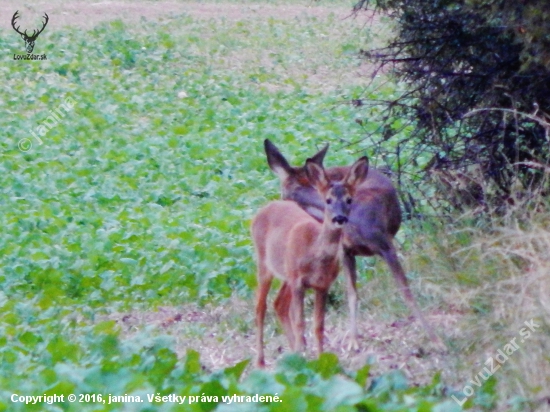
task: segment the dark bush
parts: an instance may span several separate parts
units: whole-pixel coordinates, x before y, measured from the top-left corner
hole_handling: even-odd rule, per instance
[[[394,147],[413,143],[419,150],[432,152],[432,158],[423,171],[446,187],[462,185],[469,194],[454,193],[458,198],[446,196],[447,205],[454,207],[509,204],[519,197],[546,191],[550,140],[550,2],[542,0],[512,2],[504,0],[433,0],[361,0],[356,6],[356,11],[372,6],[395,21],[394,35],[383,48],[363,52],[365,58],[376,63],[377,69],[395,75],[399,81],[406,83],[406,92],[387,102],[370,102],[365,98],[364,104],[383,104],[383,127],[382,140],[401,139]],[[406,125],[413,125],[412,132],[406,139],[395,128],[395,118],[403,119]]]

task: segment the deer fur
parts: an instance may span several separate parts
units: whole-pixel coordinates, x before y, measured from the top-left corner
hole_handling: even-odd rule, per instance
[[[356,286],[357,274],[355,257],[380,255],[389,267],[406,304],[420,322],[431,339],[439,345],[443,344],[425,320],[410,289],[405,273],[399,261],[393,241],[401,223],[401,211],[396,190],[390,179],[379,171],[371,168],[366,179],[356,190],[348,221],[343,230],[343,261],[344,273],[347,280],[347,290],[350,318],[350,347],[358,348],[357,333],[357,291]],[[282,199],[293,200],[315,219],[320,220],[325,206],[322,198],[308,179],[306,167],[292,167],[274,144],[266,138],[264,145],[268,163],[280,180]],[[350,166],[345,167],[334,167],[326,169],[326,175],[331,182],[339,182],[350,172]],[[322,168],[323,161],[328,149],[328,144],[310,159]]]
[[[274,303],[275,310],[290,344],[291,350],[301,352],[305,348],[303,310],[305,290],[309,288],[315,289],[314,319],[318,353],[323,352],[324,321],[326,296],[339,271],[343,235],[343,228],[347,222],[356,188],[366,179],[368,172],[368,158],[363,157],[350,167],[348,172],[341,182],[335,183],[330,182],[323,168],[310,158],[306,163],[305,170],[308,179],[326,205],[323,212],[323,222],[319,222],[303,210],[295,201],[273,201],[260,210],[253,220],[251,227],[251,231],[255,247],[258,271],[258,284],[256,304],[257,348],[257,365],[262,368],[265,364],[263,341],[264,320],[267,307],[267,297],[273,278],[277,277],[283,282]]]

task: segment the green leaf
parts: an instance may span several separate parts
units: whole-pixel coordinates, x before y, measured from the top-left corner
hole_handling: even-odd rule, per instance
[[[186,354],[185,361],[185,371],[190,374],[196,374],[200,372],[201,371],[200,356],[198,352],[192,349],[188,349]]]
[[[310,367],[315,371],[321,375],[325,379],[327,379],[335,374],[341,370],[339,363],[338,358],[335,354],[326,352],[320,355],[318,359],[313,361],[309,362]]]
[[[371,365],[367,364],[361,368],[356,371],[355,378],[355,382],[361,386],[361,387],[365,387],[366,385],[367,380],[369,376],[370,368],[371,370]]]
[[[236,379],[239,379],[246,368],[250,362],[250,358],[240,362],[236,364],[235,365],[224,369],[224,374],[227,376],[231,376]]]

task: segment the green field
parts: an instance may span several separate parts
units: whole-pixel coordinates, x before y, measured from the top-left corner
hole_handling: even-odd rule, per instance
[[[472,385],[475,393],[462,407],[474,410],[541,410],[550,395],[549,343],[550,281],[548,218],[543,214],[488,223],[466,216],[405,223],[396,239],[416,297],[448,346],[445,352],[431,346],[417,323],[410,320],[387,268],[377,259],[360,259],[361,350],[349,353],[346,343],[347,309],[343,284],[337,283],[331,296],[327,326],[328,353],[316,361],[312,350],[305,359],[291,354],[273,315],[268,320],[267,370],[254,370],[254,308],[255,268],[249,232],[250,218],[265,202],[279,197],[277,178],[267,169],[262,140],[270,138],[298,165],[327,142],[331,144],[326,165],[348,164],[366,150],[372,164],[393,166],[392,159],[353,143],[378,127],[376,116],[348,103],[357,97],[388,98],[398,86],[379,76],[371,82],[368,64],[358,58],[357,51],[379,43],[388,27],[382,18],[350,17],[349,2],[270,2],[258,3],[121,2],[99,19],[88,2],[58,2],[49,14],[51,22],[66,9],[73,21],[49,27],[38,37],[34,53],[47,53],[46,61],[15,61],[11,55],[24,52],[24,42],[7,26],[0,29],[2,131],[0,173],[0,410],[73,411],[211,411],[453,411],[462,409],[450,396],[463,399],[463,386]],[[469,383],[484,366],[484,362],[518,334],[530,318],[541,325],[487,382]],[[12,395],[77,395],[77,402],[24,404],[12,401]],[[221,397],[235,395],[278,395],[280,402],[230,403]],[[184,405],[147,397],[172,395],[188,396]],[[109,396],[140,396],[144,403],[128,401],[108,403]]]

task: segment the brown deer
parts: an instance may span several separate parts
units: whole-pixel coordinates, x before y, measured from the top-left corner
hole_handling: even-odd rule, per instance
[[[353,203],[356,188],[364,182],[368,173],[368,161],[366,157],[362,157],[351,166],[340,182],[331,183],[323,168],[314,160],[308,159],[304,168],[308,181],[318,193],[318,197],[325,203],[322,224],[312,217],[293,201],[273,201],[259,211],[252,222],[251,231],[255,247],[258,271],[258,285],[256,307],[257,345],[257,365],[262,368],[265,364],[263,341],[264,320],[267,306],[266,300],[274,276],[281,279],[283,283],[274,303],[276,313],[290,344],[291,350],[301,352],[305,348],[303,311],[305,288],[315,289],[314,319],[318,353],[322,353],[323,347],[325,304],[329,288],[338,275],[342,248],[341,244],[343,230]]]
[[[411,291],[404,271],[398,259],[393,239],[401,224],[401,212],[396,190],[390,179],[375,169],[370,169],[367,178],[356,191],[347,223],[344,228],[343,249],[343,264],[345,276],[347,280],[347,290],[350,318],[350,347],[357,348],[357,323],[356,256],[367,256],[380,255],[388,265],[408,307],[420,321],[431,340],[442,346],[441,341],[426,322]],[[279,177],[281,184],[282,199],[296,201],[308,214],[321,221],[325,206],[322,198],[318,193],[309,178],[306,167],[292,167],[273,143],[266,139],[264,145],[269,166]],[[326,175],[331,182],[339,182],[350,173],[350,167],[334,167],[326,169]],[[309,160],[322,167],[324,158],[328,149],[328,144]]]

